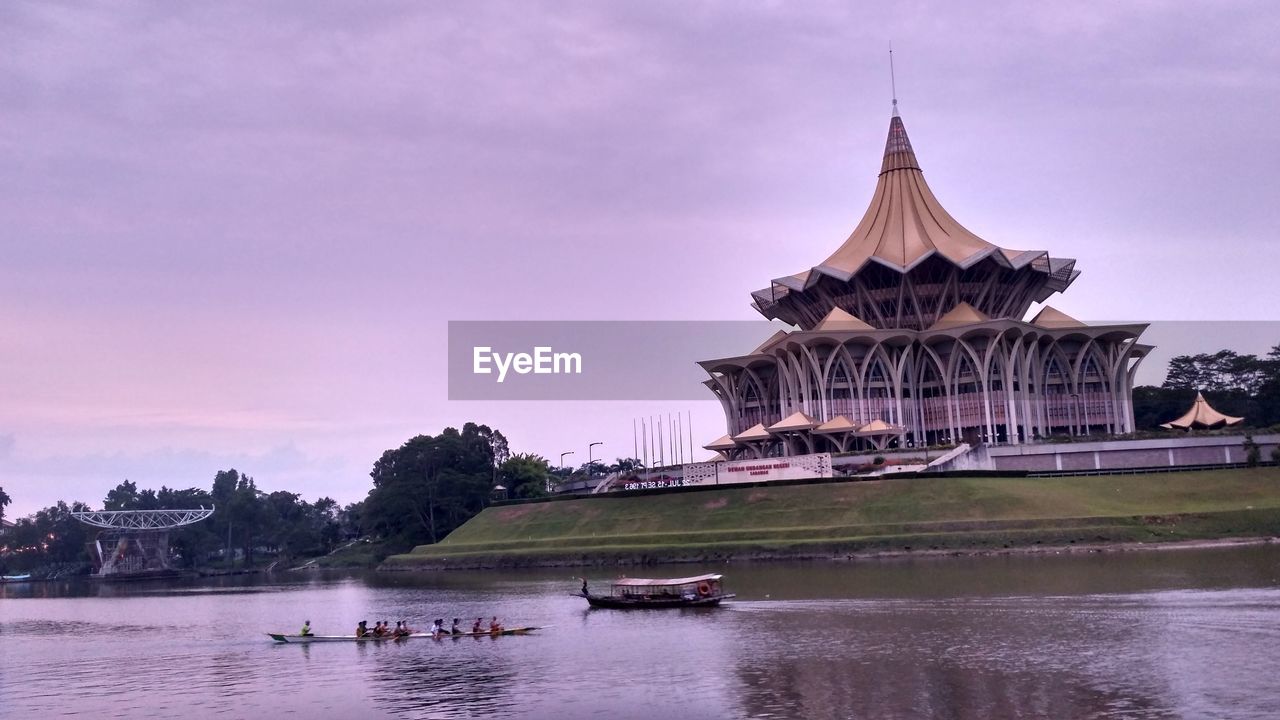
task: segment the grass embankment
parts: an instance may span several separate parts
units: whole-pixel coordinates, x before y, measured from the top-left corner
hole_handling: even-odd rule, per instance
[[[625,497],[602,497],[488,508],[436,545],[419,546],[410,553],[388,557],[383,569],[632,563],[779,557],[841,557],[861,553],[912,550],[976,550],[1049,545],[1137,542],[1280,535],[1280,468],[1265,468],[1142,475],[1042,478],[915,478],[813,485],[735,488]]]

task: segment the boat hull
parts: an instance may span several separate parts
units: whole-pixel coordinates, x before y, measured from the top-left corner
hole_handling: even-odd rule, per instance
[[[613,596],[585,595],[579,595],[585,598],[591,607],[598,608],[621,609],[664,609],[698,607],[716,607],[724,600],[735,597],[735,594],[723,594],[687,599],[682,597],[645,599],[637,598],[621,598]]]
[[[309,635],[305,636],[293,634],[265,633],[277,643],[284,644],[304,644],[338,642],[378,643],[389,642],[401,642],[413,639],[434,639],[438,640],[457,639],[468,637],[478,638],[528,634],[542,628],[538,627],[508,628],[497,632],[485,631],[474,633],[470,632],[458,634],[445,633],[435,636],[429,633],[415,633],[398,637],[392,636],[377,637],[370,635],[359,638],[353,635],[330,636],[326,635]]]

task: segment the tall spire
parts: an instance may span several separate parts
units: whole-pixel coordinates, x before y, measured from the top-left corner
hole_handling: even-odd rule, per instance
[[[897,106],[896,89],[896,80],[894,70],[892,44],[890,40],[889,47],[889,55],[891,75],[892,105],[892,117],[897,118],[899,114]]]

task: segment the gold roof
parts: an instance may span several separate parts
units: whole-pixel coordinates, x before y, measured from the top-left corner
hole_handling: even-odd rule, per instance
[[[732,437],[735,441],[744,442],[766,440],[773,439],[762,423],[757,424],[738,434]]]
[[[1086,324],[1050,306],[1045,305],[1041,310],[1029,323],[1048,329],[1054,329],[1078,327],[1086,327]]]
[[[876,419],[859,428],[855,434],[869,436],[891,434],[901,434],[907,431],[905,427],[890,424],[880,419]]]
[[[929,329],[930,331],[950,329],[979,322],[988,321],[989,317],[966,302],[961,302],[937,320]]]
[[[1168,429],[1196,429],[1235,425],[1243,422],[1244,418],[1224,415],[1211,407],[1201,393],[1197,392],[1196,398],[1191,409],[1178,419],[1162,424],[1161,427]]]
[[[992,254],[1001,253],[1006,260],[1013,261],[1026,253],[997,247],[964,228],[942,207],[925,180],[900,117],[894,116],[891,120],[882,167],[871,203],[860,222],[842,245],[817,268],[823,272],[848,278],[869,261],[874,260],[890,267],[904,271],[936,252],[960,267],[966,267]]]
[[[727,434],[720,438],[703,446],[706,449],[716,451],[737,448],[737,443]]]
[[[882,164],[872,199],[859,223],[841,245],[822,262],[804,271],[773,279],[770,287],[752,293],[755,307],[766,316],[809,327],[805,309],[812,305],[821,306],[821,314],[841,300],[822,294],[793,298],[793,293],[808,293],[826,277],[849,283],[871,263],[905,274],[932,256],[941,258],[958,268],[966,270],[989,258],[998,268],[1028,271],[1045,275],[1034,294],[1037,301],[1066,289],[1079,274],[1072,259],[1050,257],[1046,251],[1005,249],[987,241],[962,226],[941,205],[926,182],[901,118],[895,114],[891,119]]]
[[[857,332],[874,330],[875,328],[852,314],[838,307],[834,307],[815,328],[816,331],[825,332]]]
[[[772,425],[766,429],[770,432],[778,432],[795,431],[815,428],[819,423],[813,418],[802,412],[796,412]]]
[[[814,429],[814,433],[831,434],[856,431],[859,426],[845,415],[839,415],[823,423]]]

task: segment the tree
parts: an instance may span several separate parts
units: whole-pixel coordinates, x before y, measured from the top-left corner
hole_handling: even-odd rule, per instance
[[[617,458],[614,464],[609,466],[608,471],[618,473],[631,473],[643,468],[643,463],[638,458]]]
[[[7,495],[2,487],[0,487],[0,521],[2,521],[4,517],[4,510],[11,502],[11,498]]]
[[[134,509],[138,496],[136,484],[126,479],[106,494],[103,503],[103,509],[107,511],[118,511]]]
[[[255,540],[260,534],[265,515],[255,483],[251,477],[238,473],[234,468],[224,471],[220,471],[215,475],[210,498],[217,509],[210,520],[214,529],[226,543],[227,563],[233,560],[232,549],[237,539],[241,548],[246,568],[252,565]]]
[[[363,530],[376,532],[397,547],[429,541],[435,543],[483,508],[496,472],[495,460],[508,454],[505,437],[488,427],[467,423],[461,433],[454,428],[447,428],[437,436],[418,435],[396,449],[385,451],[370,471],[374,486],[365,501],[361,514]]]
[[[11,544],[18,556],[18,565],[30,569],[39,564],[82,562],[88,559],[86,552],[87,532],[85,526],[70,513],[88,511],[88,506],[82,502],[75,502],[70,505],[60,500],[56,505],[39,510],[34,515],[18,520],[13,529],[13,540]]]
[[[508,488],[512,496],[521,498],[540,497],[547,494],[546,488],[548,479],[552,476],[548,460],[536,454],[518,454],[510,457],[499,469],[499,478],[501,483]]]
[[[364,507],[363,501],[345,505],[338,514],[338,521],[342,539],[355,539],[365,534],[361,519]]]

